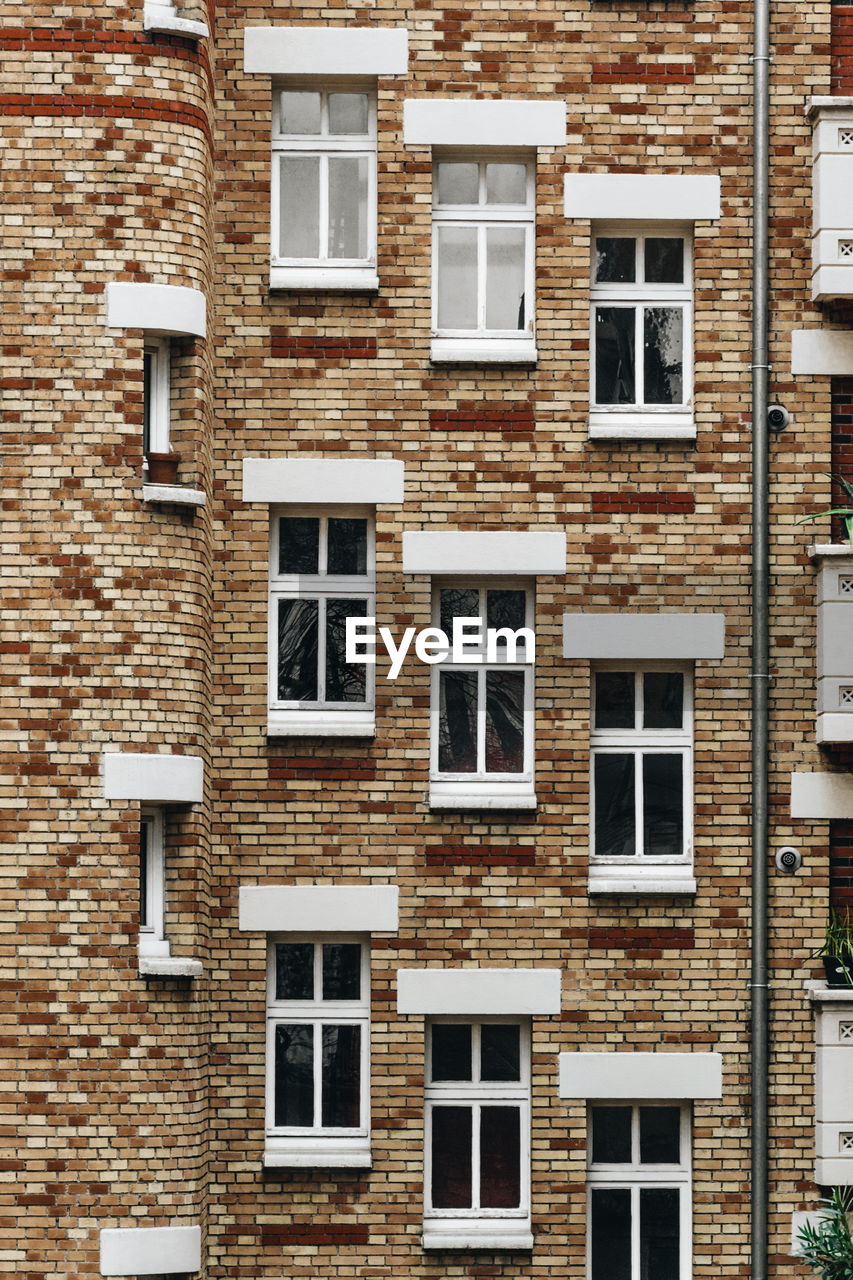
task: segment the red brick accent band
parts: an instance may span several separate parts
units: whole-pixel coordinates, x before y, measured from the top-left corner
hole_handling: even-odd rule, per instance
[[[695,497],[690,491],[664,491],[653,493],[625,493],[610,491],[594,491],[591,496],[591,508],[594,513],[630,513],[667,515],[676,514],[692,514],[695,510]]]
[[[373,780],[376,776],[376,765],[370,758],[358,757],[311,757],[287,756],[270,758],[269,763],[269,777],[271,781],[281,781],[298,780],[306,781],[323,780]]]
[[[364,359],[374,359],[377,354],[377,341],[375,337],[347,337],[341,334],[307,333],[294,333],[283,327],[272,327],[271,332],[270,353],[273,358],[293,359],[306,359],[328,361]]]
[[[831,9],[830,49],[831,69],[831,93],[843,96],[853,94],[853,4],[848,5],[833,5]]]
[[[438,866],[455,866],[464,865],[473,867],[484,866],[524,866],[535,865],[535,850],[532,846],[524,847],[501,847],[449,845],[427,849],[425,859],[427,865]]]
[[[367,1245],[369,1241],[369,1231],[367,1225],[351,1223],[329,1222],[292,1223],[285,1227],[261,1227],[261,1242],[263,1246],[344,1245]]]
[[[662,958],[664,951],[693,949],[695,945],[695,934],[693,928],[667,927],[635,927],[606,926],[589,928],[587,938],[589,949],[612,951],[624,951],[629,958],[642,959]]]
[[[159,120],[201,130],[212,147],[212,136],[209,122],[204,112],[193,104],[139,97],[121,97],[117,95],[93,95],[72,93],[51,95],[0,94],[0,116],[93,117],[113,121],[118,117],[137,119]]]
[[[829,844],[830,852],[830,905],[836,909],[847,909],[853,912],[853,821],[831,821],[830,826]]]
[[[668,85],[693,83],[695,79],[695,69],[690,63],[643,63],[629,58],[625,58],[613,63],[593,63],[591,79],[593,84],[655,84]]]
[[[207,63],[206,53],[197,40],[174,34],[126,31],[108,31],[100,25],[93,29],[37,28],[0,28],[0,50],[11,52],[55,52],[67,57],[78,57],[88,55],[125,53],[131,55],[163,53],[164,46],[171,57],[190,62]]]
[[[480,432],[487,431],[497,431],[503,434],[516,436],[520,433],[532,433],[535,428],[534,408],[529,402],[519,401],[492,403],[476,401],[463,401],[454,407],[448,406],[431,410],[429,414],[430,428],[435,430]]]

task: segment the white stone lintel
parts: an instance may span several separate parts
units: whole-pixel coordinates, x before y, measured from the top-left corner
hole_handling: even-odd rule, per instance
[[[725,634],[725,615],[718,613],[624,613],[612,611],[598,613],[584,612],[564,614],[564,641],[563,654],[565,658],[601,660],[610,659],[646,660],[660,659],[685,660],[720,660],[724,657]]]
[[[853,376],[853,330],[815,329],[792,331],[791,370],[793,375],[823,376]]]
[[[171,3],[156,3],[146,0],[143,16],[143,26],[146,31],[167,34],[179,35],[189,38],[208,38],[209,30],[205,23],[181,17]]]
[[[276,26],[246,28],[244,32],[244,70],[249,73],[283,76],[323,76],[381,77],[405,75],[408,67],[408,33],[404,27],[361,27],[348,25],[337,27]]]
[[[398,1012],[404,1014],[481,1016],[503,1014],[513,1016],[558,1014],[561,1006],[561,971],[557,969],[410,968],[397,970]]]
[[[401,504],[404,496],[404,463],[394,459],[355,458],[351,459],[259,458],[243,458],[243,501],[267,503],[351,505]]]
[[[406,573],[491,575],[561,575],[566,571],[566,535],[562,532],[518,531],[514,532],[440,531],[404,531],[403,538],[403,568]]]
[[[206,337],[206,298],[200,290],[186,286],[116,282],[106,285],[106,327],[137,329],[164,335]]]
[[[129,1277],[194,1273],[201,1269],[201,1234],[199,1225],[168,1227],[141,1227],[100,1230],[100,1273],[106,1277]]]
[[[716,1053],[664,1052],[638,1053],[613,1051],[609,1052],[568,1052],[559,1054],[559,1096],[567,1098],[614,1099],[719,1099],[722,1095],[722,1056]]]
[[[792,772],[791,777],[791,814],[792,818],[811,819],[848,820],[853,819],[853,775],[846,773],[812,772]]]
[[[243,931],[286,932],[325,932],[396,933],[398,926],[399,889],[394,885],[245,885],[239,889],[239,929]]]
[[[432,98],[410,99],[404,102],[403,129],[405,145],[421,146],[526,148],[563,146],[566,142],[566,103],[560,100],[530,99],[504,99],[484,100],[455,97],[447,99]]]
[[[721,189],[719,176],[715,174],[692,174],[674,175],[610,173],[602,174],[574,173],[565,176],[565,213],[566,217],[596,220],[705,221],[719,218],[721,211]]]
[[[102,778],[104,799],[118,801],[140,801],[155,804],[199,804],[203,797],[203,760],[197,756],[151,753],[119,752],[105,752],[102,757]]]

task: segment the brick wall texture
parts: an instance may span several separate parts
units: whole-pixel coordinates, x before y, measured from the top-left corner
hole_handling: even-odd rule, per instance
[[[5,67],[0,122],[4,140],[2,388],[5,671],[2,899],[3,1087],[7,1092],[0,1271],[21,1280],[97,1277],[101,1228],[202,1224],[204,1280],[483,1277],[580,1280],[586,1275],[586,1103],[557,1097],[558,1052],[710,1050],[724,1055],[724,1096],[693,1106],[693,1277],[740,1280],[749,1268],[750,570],[750,192],[752,4],[745,0],[537,0],[383,3],[209,5],[210,41],[142,31],[142,2],[5,5],[0,32]],[[394,684],[379,658],[375,739],[268,738],[266,716],[269,508],[241,499],[244,457],[401,458],[406,502],[377,511],[377,618],[393,628],[430,624],[430,580],[401,572],[404,529],[564,530],[569,570],[536,582],[536,812],[441,812],[429,808],[429,671],[410,659]],[[813,1014],[803,998],[830,899],[851,903],[851,824],[828,825],[789,818],[790,771],[847,768],[815,745],[815,576],[807,546],[829,537],[795,518],[829,503],[829,470],[850,467],[852,383],[790,376],[790,330],[822,323],[810,300],[811,128],[803,109],[810,95],[853,92],[853,7],[777,5],[773,22],[771,396],[795,408],[795,425],[772,441],[771,848],[794,843],[806,859],[798,877],[772,876],[771,1276],[806,1276],[790,1252],[791,1212],[814,1207]],[[533,1020],[532,1252],[428,1253],[422,1247],[424,1021],[395,1013],[398,967],[559,967],[564,1011]],[[245,884],[391,884],[400,887],[400,934],[375,939],[372,951],[372,1168],[263,1170],[266,936],[237,930],[238,887]],[[584,609],[726,613],[726,658],[695,664],[695,897],[588,894],[590,667],[562,657],[562,614]],[[269,291],[270,77],[243,72],[243,29],[280,24],[407,28],[409,74],[378,79],[378,293]],[[431,156],[402,142],[403,101],[408,97],[541,97],[567,103],[568,144],[539,150],[536,169],[536,367],[430,364]],[[564,175],[618,171],[720,174],[723,216],[695,225],[695,442],[588,439],[590,223],[563,216]],[[201,755],[207,772],[203,805],[167,811],[167,928],[174,953],[203,961],[201,979],[142,979],[137,972],[138,804],[103,799],[99,758],[107,749]],[[142,329],[106,329],[104,288],[110,281],[190,285],[208,296],[209,337],[174,342],[173,431],[183,481],[206,492],[200,509],[142,503]]]

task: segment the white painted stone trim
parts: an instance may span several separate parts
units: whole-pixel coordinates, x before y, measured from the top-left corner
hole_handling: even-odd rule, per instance
[[[394,459],[365,459],[243,458],[243,502],[352,505],[365,504],[402,504],[404,497],[404,463]]]
[[[140,329],[147,332],[178,336],[185,335],[206,336],[206,296],[198,289],[182,286],[117,282],[106,285],[106,327]]]
[[[404,102],[403,127],[404,144],[416,146],[529,147],[558,147],[566,144],[566,103],[559,100],[524,99],[477,100],[459,97],[446,99],[433,98],[409,99]]]
[[[301,1143],[298,1139],[267,1139],[264,1150],[263,1162],[264,1168],[370,1168],[372,1163],[369,1137],[344,1138],[332,1139],[323,1137]]]
[[[249,73],[273,75],[298,75],[379,77],[405,75],[408,68],[408,31],[402,27],[298,27],[277,25],[269,27],[252,27],[244,29],[244,70]]]
[[[563,657],[571,659],[690,660],[703,659],[718,660],[723,658],[725,643],[725,615],[718,613],[636,613],[602,612],[598,613],[568,613],[563,615]]]
[[[722,1055],[714,1053],[672,1052],[635,1053],[615,1051],[611,1052],[569,1052],[559,1054],[559,1096],[564,1098],[685,1100],[690,1099],[718,1099],[722,1097]]]
[[[197,1272],[201,1267],[201,1234],[199,1225],[169,1227],[142,1227],[100,1230],[100,1273],[106,1277],[130,1277],[165,1274],[181,1274]]]
[[[721,188],[719,175],[660,175],[611,173],[601,174],[574,173],[565,175],[564,211],[566,217],[586,219],[676,221],[718,220],[721,213]]]
[[[566,535],[561,532],[519,531],[515,532],[437,531],[426,530],[403,532],[403,568],[406,573],[487,575],[493,574],[558,575],[566,572]]]
[[[846,773],[808,772],[792,772],[791,777],[791,817],[805,819],[853,819],[853,775]]]
[[[807,1000],[819,1004],[839,1004],[850,1005],[853,1012],[853,988],[830,988],[824,980],[818,979],[809,979],[804,984]]]
[[[139,961],[139,975],[145,977],[185,977],[192,978],[201,976],[203,972],[202,962],[191,958],[183,957],[144,955],[140,950]]]
[[[244,885],[239,890],[239,930],[244,931],[285,932],[291,931],[316,933],[329,932],[395,933],[398,929],[399,889],[394,885]]]
[[[144,7],[143,24],[144,30],[169,34],[176,34],[191,38],[205,38],[209,36],[209,29],[205,23],[180,17],[172,5],[167,3],[155,3],[147,2]]]
[[[532,365],[538,362],[538,350],[534,339],[456,338],[437,338],[432,340],[430,348],[430,361],[434,364],[482,364]]]
[[[853,330],[816,329],[792,331],[791,369],[792,375],[831,376],[853,376]]]
[[[817,715],[816,726],[816,739],[818,743],[844,743],[853,742],[853,713],[822,713]]]
[[[461,1220],[459,1230],[439,1229],[435,1230],[425,1225],[422,1237],[422,1245],[425,1250],[434,1250],[523,1251],[532,1250],[534,1239],[527,1220],[515,1227],[510,1220],[489,1219],[483,1220],[469,1220]]]
[[[143,502],[166,503],[179,506],[198,507],[206,505],[206,496],[204,491],[179,484],[151,484],[143,483]]]
[[[379,288],[379,277],[374,267],[293,267],[271,266],[270,271],[270,290],[295,291],[306,290],[336,292],[358,291],[363,292],[376,292]]]
[[[593,863],[590,869],[588,891],[590,895],[619,895],[696,896],[697,884],[690,865],[670,867],[663,865],[649,867],[643,872],[633,874],[611,865],[599,870]]]
[[[643,439],[672,440],[695,439],[697,435],[697,427],[692,412],[650,414],[646,408],[636,413],[614,412],[597,409],[590,412],[588,420],[588,434],[590,439]]]
[[[479,1016],[497,1014],[514,1015],[548,1015],[560,1013],[561,1003],[561,971],[557,969],[410,968],[397,970],[398,1012],[402,1014],[453,1014]]]
[[[802,1251],[799,1245],[798,1236],[800,1228],[808,1223],[817,1227],[823,1215],[819,1209],[814,1211],[799,1211],[792,1214],[791,1223],[791,1257],[802,1257]]]
[[[272,737],[342,737],[373,738],[376,732],[375,715],[374,710],[344,710],[326,711],[306,708],[305,710],[269,710],[267,720],[267,736]]]
[[[537,800],[534,781],[515,783],[511,781],[490,782],[485,780],[466,782],[433,780],[430,784],[428,804],[431,809],[453,811],[497,811],[536,810]]]
[[[107,752],[102,755],[103,797],[108,800],[125,801],[140,801],[157,804],[179,803],[184,804],[201,803],[203,796],[203,760],[197,756],[151,753]]]

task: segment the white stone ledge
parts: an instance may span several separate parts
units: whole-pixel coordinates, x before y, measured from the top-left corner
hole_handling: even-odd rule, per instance
[[[684,874],[666,876],[651,874],[620,874],[613,868],[603,871],[591,872],[588,884],[588,891],[591,896],[602,895],[622,895],[695,896],[697,889],[697,883],[691,872],[693,868],[685,867]]]
[[[194,959],[174,956],[147,956],[140,954],[139,959],[139,975],[145,977],[185,977],[192,978],[201,976],[203,972],[202,962]]]
[[[808,554],[811,559],[819,559],[825,557],[833,558],[840,557],[849,557],[853,558],[853,543],[847,541],[842,543],[816,544],[809,545]]]
[[[793,375],[828,376],[853,376],[853,330],[814,329],[793,331],[791,337],[791,371]]]
[[[718,613],[623,613],[614,611],[597,613],[568,613],[563,615],[563,656],[570,659],[683,660],[709,659],[718,660],[723,658],[725,641],[725,616]]]
[[[422,146],[466,146],[511,148],[556,147],[566,144],[566,103],[560,100],[514,99],[480,100],[457,97],[448,99],[428,98],[405,100],[403,112],[403,137],[405,145]]]
[[[636,1053],[615,1051],[611,1052],[569,1052],[559,1054],[559,1096],[564,1098],[681,1100],[686,1099],[718,1099],[722,1097],[722,1056],[716,1053],[673,1052]]]
[[[379,289],[379,278],[375,268],[371,267],[360,268],[354,267],[294,267],[272,266],[270,270],[270,290],[299,291],[303,290],[335,292],[351,291],[374,292]]]
[[[524,789],[509,788],[499,790],[499,784],[492,784],[488,789],[478,790],[473,787],[466,788],[457,784],[434,784],[429,788],[429,807],[434,810],[461,811],[528,811],[535,810],[537,806],[537,798],[532,786]]]
[[[686,221],[713,220],[719,218],[721,213],[720,180],[719,175],[672,175],[611,173],[601,174],[574,173],[565,175],[564,211],[567,217],[609,221],[620,220]]]
[[[243,458],[243,502],[352,505],[402,504],[404,496],[404,463],[395,459],[354,458],[350,459],[278,458],[267,459]]]
[[[845,713],[821,713],[817,716],[816,727],[816,739],[818,743],[848,743],[853,742],[853,711]]]
[[[106,327],[137,329],[166,335],[206,337],[206,298],[200,290],[183,286],[115,282],[106,285]]]
[[[339,737],[373,738],[376,732],[375,717],[373,711],[333,712],[310,711],[300,712],[283,712],[269,711],[266,731],[268,737]]]
[[[588,436],[593,440],[647,439],[652,440],[691,440],[697,437],[697,428],[692,413],[651,415],[645,414],[630,415],[595,411],[590,414],[588,422]]]
[[[540,531],[439,531],[426,530],[403,532],[403,569],[405,573],[493,575],[561,575],[566,571],[566,535],[562,532]]]
[[[209,29],[205,23],[180,17],[172,5],[146,3],[144,9],[143,26],[146,31],[167,34],[175,34],[194,39],[209,37]]]
[[[853,97],[847,96],[813,96],[807,101],[806,114],[810,116],[821,111],[850,112],[853,108]]]
[[[399,889],[394,885],[244,885],[239,888],[239,930],[244,931],[283,932],[333,932],[394,933],[398,930]]]
[[[791,777],[791,814],[792,818],[809,819],[853,820],[853,774],[821,772],[792,772]]]
[[[844,1004],[853,1006],[853,988],[839,988],[829,987],[824,980],[817,979],[805,981],[804,986],[806,997],[810,1002],[818,1004]]]
[[[528,1223],[516,1229],[509,1224],[502,1226],[498,1221],[488,1226],[480,1220],[464,1229],[432,1229],[426,1224],[421,1238],[424,1250],[470,1250],[487,1252],[496,1251],[532,1251],[534,1240]]]
[[[200,507],[206,505],[206,496],[204,491],[179,484],[155,484],[143,483],[143,501],[149,503],[167,503],[172,505],[192,507]]]
[[[197,756],[150,753],[108,752],[102,756],[103,797],[108,800],[127,801],[140,801],[157,804],[199,804],[203,797],[203,760]]]
[[[100,1273],[106,1277],[129,1277],[194,1273],[201,1269],[201,1235],[199,1225],[169,1227],[142,1227],[100,1230]]]
[[[538,359],[538,351],[534,339],[448,338],[432,339],[430,350],[430,361],[436,364],[485,364],[534,365]]]
[[[368,1138],[346,1139],[318,1139],[310,1141],[268,1138],[264,1149],[263,1164],[265,1168],[370,1168],[372,1162]]]
[[[410,968],[397,970],[397,1009],[400,1014],[487,1016],[502,1014],[510,1016],[558,1014],[561,1007],[561,971],[557,969]]]
[[[408,68],[408,31],[402,27],[309,27],[276,25],[264,27],[252,27],[244,29],[244,70],[249,73],[275,75],[296,75],[381,77],[405,75]]]

